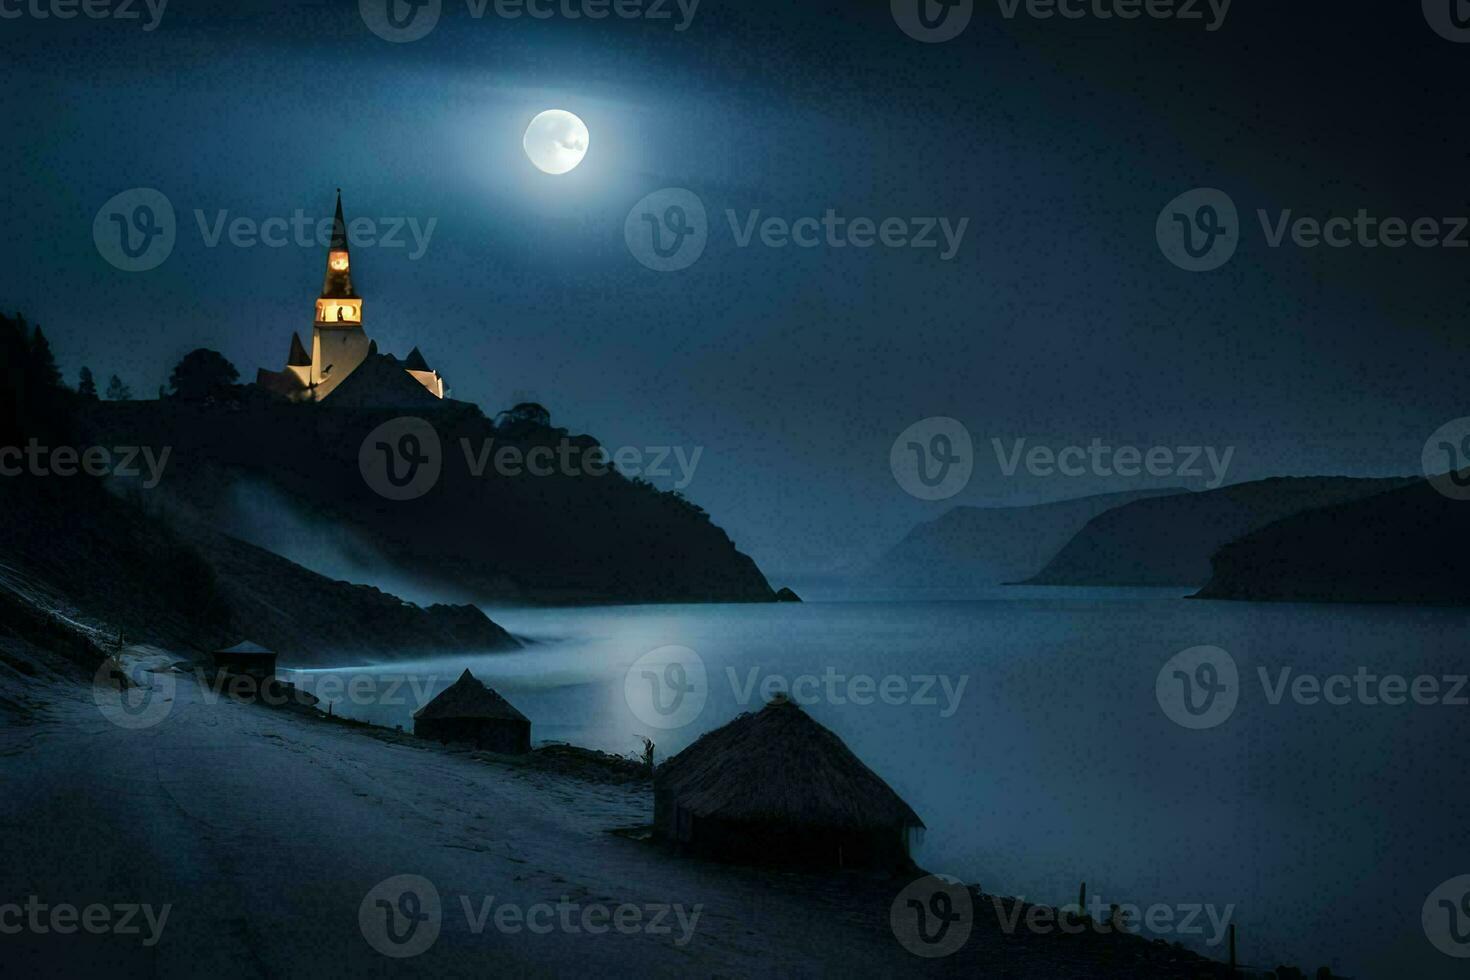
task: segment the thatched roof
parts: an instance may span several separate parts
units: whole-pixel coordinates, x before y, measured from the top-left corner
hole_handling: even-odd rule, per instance
[[[228,648],[220,649],[214,652],[238,655],[274,655],[274,652],[255,643],[247,640]]]
[[[527,718],[499,694],[478,680],[466,669],[457,681],[414,714],[415,720],[425,720],[461,718],[504,719],[530,722]]]
[[[723,727],[707,734],[662,765],[656,773],[656,787],[693,815],[734,821],[769,822],[829,828],[924,827],[921,818],[877,775],[857,758],[835,734],[809,717],[799,706],[779,696],[757,713],[744,713]]]

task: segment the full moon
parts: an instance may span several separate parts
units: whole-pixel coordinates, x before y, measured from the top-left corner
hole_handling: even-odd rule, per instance
[[[548,109],[536,115],[529,125],[523,137],[523,147],[530,161],[543,172],[555,175],[567,173],[579,165],[588,150],[590,140],[589,131],[581,119],[571,112],[560,109]]]

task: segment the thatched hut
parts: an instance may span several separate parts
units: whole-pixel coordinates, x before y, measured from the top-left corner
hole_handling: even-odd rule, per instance
[[[911,835],[925,826],[918,816],[885,782],[855,756],[837,736],[780,695],[757,713],[746,713],[700,739],[662,765],[655,774],[655,831],[661,838],[713,856],[735,860],[824,867],[906,868],[912,864],[909,854]]]
[[[507,754],[518,754],[530,751],[530,721],[499,694],[479,681],[466,669],[457,681],[414,714],[414,734],[422,737],[436,739],[442,742],[470,742],[480,749]]]
[[[277,656],[275,652],[247,640],[230,647],[214,651],[212,656],[215,669],[229,673],[255,677],[261,679],[272,677],[276,671]]]

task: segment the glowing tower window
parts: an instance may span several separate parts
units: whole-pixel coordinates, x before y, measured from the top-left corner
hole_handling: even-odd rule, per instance
[[[317,304],[317,322],[325,324],[338,323],[346,323],[359,324],[361,320],[361,300],[355,299],[318,299]]]

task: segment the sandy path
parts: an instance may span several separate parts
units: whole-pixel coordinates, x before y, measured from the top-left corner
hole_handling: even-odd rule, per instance
[[[293,976],[350,974],[691,976],[974,974],[1051,977],[1104,975],[1075,950],[1027,936],[1003,937],[981,925],[964,952],[941,960],[920,960],[899,946],[888,926],[888,905],[901,884],[851,876],[812,877],[737,869],[684,859],[608,833],[612,828],[647,822],[652,805],[648,792],[493,764],[431,748],[399,744],[295,715],[208,697],[187,682],[177,686],[167,718],[153,727],[126,731],[103,718],[85,685],[31,681],[27,691],[38,707],[0,727],[0,826],[8,843],[0,877],[0,902],[139,903],[172,907],[156,946],[144,946],[143,935],[0,935],[0,952],[25,975]],[[374,950],[359,923],[359,906],[375,884],[404,873],[430,880],[442,900],[441,931],[425,952],[393,960]],[[583,930],[583,908],[680,904],[687,917],[700,910],[690,937],[671,913],[666,933]],[[570,900],[572,929],[500,931],[491,918],[478,932],[460,897],[476,912],[487,898],[521,908]]]

